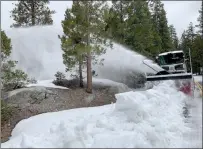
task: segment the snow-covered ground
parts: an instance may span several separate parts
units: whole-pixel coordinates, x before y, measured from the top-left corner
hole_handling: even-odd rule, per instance
[[[195,81],[199,82],[200,84],[202,81],[203,76],[201,75],[197,76],[194,76]]]
[[[52,80],[41,80],[43,81],[39,81],[35,84],[28,84],[27,87],[37,86],[41,86],[45,87],[54,88],[67,89],[68,89],[68,88],[60,86],[58,86],[52,83],[54,81]]]
[[[113,81],[108,79],[94,78],[91,80],[93,81],[93,85],[95,85],[103,87],[108,86],[117,87],[128,88],[125,84]],[[34,84],[30,84],[26,85],[26,87],[39,86],[53,88],[68,89],[68,88],[60,86],[58,86],[52,83],[54,81],[52,80],[38,80],[40,81],[36,81],[38,82]],[[82,80],[84,81],[85,84],[87,80],[86,79]]]
[[[98,107],[88,108],[83,108],[43,114],[31,117],[18,123],[12,132],[12,136],[9,141],[1,144],[1,147],[29,148],[36,147],[57,148],[62,147],[66,148],[71,147],[80,147],[84,148],[91,147],[97,148],[98,147],[118,147],[122,148],[157,147],[202,147],[201,131],[202,127],[202,121],[200,121],[202,113],[200,105],[201,100],[199,99],[193,100],[198,102],[191,102],[183,93],[176,90],[175,85],[173,81],[165,81],[156,86],[151,89],[145,91],[129,92],[116,94],[117,101],[115,104]],[[188,119],[183,116],[183,109],[186,100],[188,104],[193,103],[191,115],[194,118]],[[187,119],[188,123],[185,122]]]
[[[93,84],[103,86],[117,86],[128,87],[122,83],[116,82],[108,79],[94,78],[93,79]],[[69,88],[54,85],[52,82],[53,82],[53,78],[51,81],[51,79],[49,80],[40,80],[35,84],[30,84],[26,86],[29,87],[36,86],[40,86],[54,88],[68,89]],[[194,76],[195,81],[200,82],[202,82],[202,76]],[[86,79],[84,79],[84,83],[86,83]]]
[[[202,147],[202,100],[198,98],[192,100],[187,98],[183,93],[176,90],[173,81],[166,81],[148,90],[132,92],[127,92],[115,95],[118,101],[114,104],[100,107],[76,109],[58,112],[47,113],[28,118],[19,122],[16,126],[9,141],[1,144],[2,147],[26,148],[37,147],[55,148],[62,147],[95,147],[93,148],[102,147],[165,147]],[[41,26],[23,29],[13,29],[6,31],[9,38],[11,38],[13,50],[11,56],[11,58],[19,62],[17,66],[22,69],[31,76],[38,80],[50,79],[54,79],[54,74],[58,71],[65,72],[65,68],[62,57],[62,51],[60,47],[60,41],[57,36],[62,33],[62,28],[56,28],[53,26]],[[105,59],[104,66],[93,65],[93,68],[100,78],[107,78],[105,79],[94,79],[93,83],[105,86],[111,85],[126,88],[124,84],[113,82],[122,80],[132,72],[146,72],[151,73],[154,71],[143,64],[143,61],[148,64],[155,66],[150,60],[145,60],[145,57],[129,50],[121,45],[114,43],[113,49],[107,49],[107,53],[99,57]],[[37,84],[31,84],[27,87],[35,86],[39,86],[68,89],[66,88],[53,85],[52,80],[39,81]],[[183,117],[183,108],[185,105],[190,111],[190,118]],[[195,80],[199,82],[201,77],[195,76]],[[67,74],[67,79],[71,74]]]

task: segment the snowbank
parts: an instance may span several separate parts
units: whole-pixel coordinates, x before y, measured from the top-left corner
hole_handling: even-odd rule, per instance
[[[75,109],[38,115],[25,120],[20,121],[16,126],[12,133],[12,136],[10,140],[1,144],[4,149],[4,147],[11,148],[13,147],[18,148],[29,148],[33,147],[48,148],[63,148],[76,147],[87,148],[91,147],[95,148],[100,147],[104,148],[106,147],[110,148],[115,147],[123,148],[156,147],[164,147],[168,148],[173,147],[189,147],[193,140],[189,140],[185,138],[186,132],[190,132],[191,128],[185,125],[183,113],[184,100],[187,98],[184,94],[176,90],[173,81],[166,81],[151,89],[146,91],[130,92],[116,94],[117,101],[115,104],[99,107]],[[200,146],[192,146],[196,148]]]
[[[199,75],[201,76],[194,76],[194,80],[200,83],[202,82],[202,80],[203,76]]]
[[[186,103],[189,111],[190,117],[187,118],[186,121],[187,126],[190,128],[190,131],[186,132],[185,135],[185,140],[189,140],[187,141],[190,142],[190,148],[202,148],[202,97],[200,98],[196,98],[192,100],[186,100]]]

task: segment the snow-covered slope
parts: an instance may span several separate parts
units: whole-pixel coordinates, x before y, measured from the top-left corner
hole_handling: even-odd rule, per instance
[[[117,101],[115,104],[99,107],[75,109],[38,115],[19,122],[16,126],[12,133],[12,136],[10,140],[0,145],[3,147],[12,148],[10,147],[21,148],[25,147],[28,148],[35,147],[58,148],[62,147],[66,148],[71,147],[83,147],[81,148],[90,147],[96,148],[99,147],[105,148],[106,147],[135,148],[144,147],[148,148],[155,147],[164,147],[168,148],[173,147],[201,147],[201,139],[194,130],[194,127],[201,129],[202,123],[194,119],[188,119],[188,124],[185,123],[186,119],[183,115],[183,110],[184,104],[187,98],[183,93],[176,90],[175,85],[173,81],[166,81],[146,91],[130,92],[116,94]],[[199,109],[198,113],[194,112],[196,116],[202,114]],[[191,127],[192,123],[196,126]],[[194,103],[193,108],[197,105]]]

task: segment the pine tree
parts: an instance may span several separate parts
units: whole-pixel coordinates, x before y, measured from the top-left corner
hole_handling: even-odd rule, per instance
[[[195,28],[192,22],[190,22],[190,23],[187,30],[186,31],[186,37],[187,45],[187,49],[185,49],[186,56],[187,54],[189,58],[189,54],[188,53],[190,48],[191,51],[191,55],[192,57],[193,49],[195,34]]]
[[[15,22],[11,27],[19,27],[26,26],[43,25],[49,25],[53,24],[52,15],[53,13],[54,15],[55,11],[51,10],[47,7],[47,4],[49,4],[49,1],[47,0],[39,0],[41,1],[35,0],[28,0],[30,1],[23,0],[19,0],[17,4],[16,3],[14,8],[11,12],[11,16]]]
[[[160,52],[162,48],[160,35],[159,34],[155,25],[152,21],[151,14],[148,7],[148,1],[122,1],[112,0],[112,6],[109,11],[108,16],[109,16],[106,21],[107,25],[107,29],[109,29],[110,36],[107,36],[122,44],[129,46],[131,49],[141,53],[147,56],[153,57],[154,56]]]
[[[127,10],[129,6],[130,2],[131,1],[119,0],[121,1],[117,0],[112,0],[112,6],[110,10],[110,15],[109,24],[110,22],[109,28],[111,29],[111,33],[113,37],[113,39],[114,39],[119,42],[122,43],[124,43],[125,39],[126,22],[127,14]]]
[[[174,51],[175,50],[177,50],[179,45],[179,43],[176,31],[173,25],[170,25],[169,28],[170,37],[172,41]]]
[[[65,17],[63,21],[62,20],[62,25],[64,34],[61,38],[60,36],[61,41],[61,45],[62,49],[64,52],[63,57],[64,61],[63,61],[67,68],[66,67],[66,71],[71,71],[77,64],[79,69],[80,87],[83,87],[83,83],[82,66],[83,64],[85,51],[83,50],[86,46],[85,42],[84,41],[86,37],[85,38],[83,30],[84,32],[85,27],[83,27],[82,22],[84,19],[82,15],[83,11],[80,5],[79,1],[73,1],[73,3],[72,8],[68,8],[65,13]]]
[[[63,51],[65,52],[63,56],[64,62],[67,66],[72,68],[76,65],[75,64],[80,62],[86,61],[87,71],[87,92],[90,93],[92,92],[92,80],[91,61],[92,59],[96,61],[96,56],[105,53],[106,49],[102,46],[105,45],[109,46],[110,45],[105,38],[106,32],[105,34],[105,30],[106,24],[104,20],[105,12],[105,8],[104,1],[73,1],[73,4],[72,9],[67,9],[64,21],[62,21],[62,25],[64,33],[64,34],[61,38],[61,46]],[[80,63],[79,66],[81,66]]]
[[[190,44],[189,46],[190,40],[188,38],[186,31],[185,30],[182,34],[180,42],[180,49],[184,51],[185,58],[187,59],[186,64],[187,69],[190,73],[191,67],[190,69],[189,56],[189,52]]]
[[[195,32],[195,28],[192,22],[190,22],[187,30],[186,31],[187,36],[190,41],[190,46],[192,46],[192,43],[194,38]]]
[[[5,32],[1,30],[1,61],[4,62],[7,57],[8,59],[8,57],[11,53],[12,46],[11,45],[11,39],[6,36]]]
[[[4,88],[1,88],[6,91],[16,89],[16,88],[24,86],[28,80],[27,75],[21,70],[15,68],[17,63],[17,61],[13,61],[9,60],[9,57],[11,53],[12,48],[11,43],[11,39],[6,36],[5,32],[1,30],[1,63],[0,67],[1,71],[0,76],[0,86]]]
[[[166,13],[164,9],[164,5],[162,4],[160,0],[151,0],[150,6],[152,13],[152,18],[154,25],[156,28],[157,32],[158,32],[161,39],[162,48],[162,52],[171,50],[172,46],[172,42],[170,38],[168,23],[166,16]]]
[[[203,55],[203,51],[202,53],[203,49],[203,42],[202,38],[199,34],[195,36],[193,43],[192,55],[193,67],[193,72],[201,74],[200,73],[200,67],[203,67],[203,59],[202,61]]]
[[[203,2],[202,0],[201,9],[199,11],[200,15],[199,13],[199,16],[197,20],[199,23],[197,26],[199,29],[198,33],[202,34],[203,37]]]
[[[194,68],[192,69],[198,73],[200,73],[200,67],[202,67],[203,69],[203,60],[202,62],[203,54],[203,1],[202,1],[200,10],[199,11],[199,16],[197,20],[200,23],[197,25],[198,29],[196,36],[193,38],[194,43],[193,44],[193,48],[192,55],[194,60],[192,61],[195,61]]]
[[[194,26],[192,22],[190,22],[190,23],[187,30],[182,34],[181,40],[181,44],[180,46],[183,51],[184,51],[185,57],[187,59],[188,59],[186,63],[188,69],[191,71],[189,60],[189,49],[191,52],[192,68],[194,73],[196,73],[200,70],[199,69],[202,59],[200,56],[202,56],[201,52],[200,51],[200,47],[199,49],[198,45],[201,46],[201,39],[199,35],[195,34]]]
[[[155,54],[156,52],[154,48],[155,47],[156,47],[154,42],[153,31],[153,25],[151,19],[151,15],[146,1],[134,1],[130,3],[130,6],[128,10],[128,19],[126,20],[127,24],[126,37],[126,44],[128,45],[132,45],[132,46],[135,51],[138,51],[145,54],[145,55],[150,54],[148,55]]]

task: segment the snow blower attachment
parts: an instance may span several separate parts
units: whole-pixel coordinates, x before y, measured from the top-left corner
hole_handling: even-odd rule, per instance
[[[146,75],[146,78],[147,82],[150,81],[154,81],[171,80],[175,80],[176,86],[180,88],[178,89],[188,95],[192,95],[193,90],[192,86],[194,85],[193,81],[192,66],[191,61],[191,57],[189,54],[190,58],[191,73],[189,73],[187,72],[186,61],[183,51],[169,51],[171,52],[167,52],[159,54],[156,58],[156,63],[157,63],[159,67],[160,65],[159,70],[156,70],[154,66],[153,68],[153,63],[151,66],[144,61],[143,62],[145,65],[149,67],[156,72],[154,75]],[[190,55],[190,50],[189,53]]]

